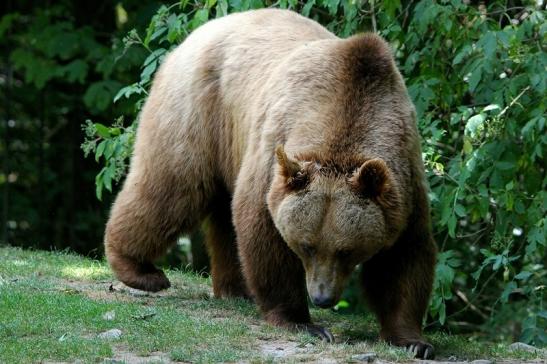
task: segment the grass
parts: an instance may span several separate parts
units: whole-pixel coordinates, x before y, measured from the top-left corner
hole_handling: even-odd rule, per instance
[[[292,333],[264,324],[254,305],[244,300],[219,300],[211,297],[210,280],[192,273],[179,271],[167,272],[174,287],[164,293],[145,295],[125,288],[114,281],[106,264],[67,253],[38,252],[6,247],[0,249],[0,363],[27,363],[47,361],[82,362],[124,361],[128,362],[148,360],[152,362],[180,361],[197,363],[246,361],[251,362],[281,361],[286,362],[314,361],[321,357],[343,362],[351,361],[352,355],[375,352],[380,359],[395,362],[408,362],[412,358],[404,351],[376,341],[377,325],[371,316],[339,315],[331,311],[311,310],[315,321],[329,327],[338,339],[338,344],[325,344],[303,333]],[[429,336],[441,358],[455,357],[462,360],[487,359],[525,360],[545,359],[545,352],[535,353],[508,350],[507,345],[477,342],[465,337],[434,333]],[[120,339],[101,339],[97,335],[111,329],[122,330]]]

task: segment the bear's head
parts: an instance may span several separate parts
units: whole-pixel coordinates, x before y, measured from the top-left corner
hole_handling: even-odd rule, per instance
[[[389,168],[383,160],[377,158],[369,159],[358,157],[336,159],[327,159],[317,155],[298,155],[291,159],[280,145],[276,150],[278,164],[268,196],[268,206],[276,227],[289,247],[301,260],[306,273],[306,282],[309,295],[315,305],[326,308],[336,304],[355,266],[366,261],[381,250],[391,246],[400,232],[402,218],[398,187]]]

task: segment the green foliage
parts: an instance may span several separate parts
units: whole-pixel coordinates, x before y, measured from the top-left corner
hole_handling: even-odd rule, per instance
[[[119,91],[114,101],[131,98],[137,106],[135,113],[139,111],[154,73],[165,54],[179,43],[194,29],[208,20],[231,12],[270,6],[293,9],[324,24],[330,30],[343,37],[362,31],[377,31],[390,42],[416,108],[419,129],[423,139],[423,156],[429,181],[435,234],[441,250],[429,316],[433,325],[448,325],[452,330],[461,327],[450,324],[457,321],[471,328],[479,327],[489,335],[503,339],[517,339],[538,345],[547,345],[545,299],[546,207],[547,201],[544,151],[547,140],[545,129],[545,102],[547,56],[544,51],[546,32],[545,11],[531,1],[517,2],[509,8],[504,1],[492,1],[485,5],[472,5],[462,0],[442,0],[357,2],[345,0],[280,0],[275,3],[259,0],[209,0],[204,2],[183,0],[179,3],[159,8],[145,32],[131,31],[124,40],[125,48],[140,47],[148,52],[139,80]],[[97,193],[99,197],[103,187],[111,191],[111,181],[119,179],[127,165],[119,159],[127,158],[134,129],[96,127],[94,134],[100,139],[84,146],[104,159],[102,177],[97,179]],[[106,145],[99,150],[98,140],[107,141],[112,149],[121,148],[116,156],[105,153]],[[122,141],[127,132],[132,136]]]
[[[125,20],[126,30],[115,22],[115,5],[105,1],[95,4],[66,0],[39,3],[27,0],[2,2],[0,18],[0,152],[1,159],[0,184],[3,208],[0,217],[0,241],[16,245],[39,247],[44,249],[69,247],[81,253],[99,255],[107,205],[98,202],[92,189],[97,167],[93,160],[86,160],[78,148],[82,142],[81,121],[93,117],[95,122],[108,124],[119,115],[130,112],[134,106],[130,100],[112,105],[112,99],[120,88],[138,75],[138,68],[145,58],[145,51],[136,48],[125,50],[120,37],[137,24],[135,19],[147,4],[143,0],[135,7],[130,0],[124,1],[124,5],[132,8],[132,16]],[[151,16],[143,12],[144,19]]]
[[[104,187],[110,192],[112,192],[112,181],[119,182],[122,177],[127,166],[127,161],[130,155],[134,141],[136,123],[126,127],[123,126],[123,117],[121,117],[110,127],[97,123],[93,123],[88,119],[83,127],[86,134],[87,140],[83,147],[86,156],[93,151],[96,161],[104,160],[105,165],[96,176],[95,181],[97,198],[102,201],[102,192]]]

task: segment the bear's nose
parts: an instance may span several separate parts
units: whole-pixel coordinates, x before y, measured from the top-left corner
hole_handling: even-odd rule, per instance
[[[320,295],[312,297],[312,300],[313,304],[321,308],[329,308],[333,306],[334,306],[335,302],[333,298],[334,297],[323,295]]]

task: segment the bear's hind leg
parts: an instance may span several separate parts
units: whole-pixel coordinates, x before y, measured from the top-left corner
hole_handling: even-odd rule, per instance
[[[231,200],[227,192],[222,192],[212,199],[213,203],[210,209],[210,215],[207,220],[205,226],[205,241],[211,261],[211,271],[214,295],[219,298],[232,297],[248,297],[246,286],[242,273],[235,238],[235,234],[232,222],[231,207]]]
[[[105,236],[105,251],[108,262],[118,279],[130,287],[153,292],[168,288],[170,284],[168,279],[162,271],[154,266],[153,262],[164,254],[170,246],[174,244],[181,233],[190,229],[198,222],[200,217],[201,200],[200,193],[188,188],[172,172],[158,168],[143,174],[133,169],[129,174],[112,208],[110,217],[106,227]]]

